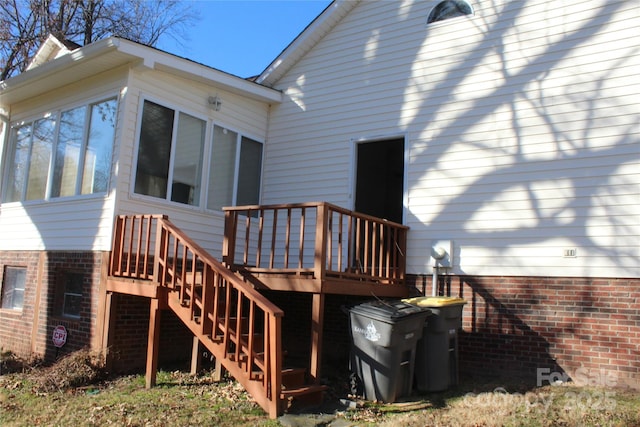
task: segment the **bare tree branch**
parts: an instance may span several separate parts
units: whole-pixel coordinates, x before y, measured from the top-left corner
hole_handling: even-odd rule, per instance
[[[190,3],[171,0],[5,0],[0,2],[0,80],[4,80],[25,70],[40,46],[50,33],[62,40],[70,40],[85,45],[110,36],[117,36],[152,46],[157,44],[162,37],[169,37],[179,42],[186,38],[185,28],[198,18],[190,9]]]

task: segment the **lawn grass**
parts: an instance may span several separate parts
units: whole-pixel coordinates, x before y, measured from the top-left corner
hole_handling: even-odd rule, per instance
[[[158,372],[158,386],[151,389],[145,389],[145,376],[127,376],[105,381],[93,386],[77,387],[64,390],[41,392],[30,374],[12,374],[0,377],[0,426],[30,426],[35,425],[58,426],[103,426],[107,425],[128,426],[279,426],[278,422],[267,418],[261,408],[254,403],[238,383],[230,380],[214,383],[209,376],[193,377],[181,372]]]
[[[271,420],[238,383],[228,378],[220,382],[213,382],[211,373],[194,376],[178,371],[159,371],[157,378],[157,386],[146,390],[144,375],[133,375],[108,378],[101,375],[100,369],[87,354],[80,353],[51,367],[24,367],[21,372],[0,371],[0,425],[5,426],[181,426],[281,426],[279,420]],[[517,382],[493,382],[477,377],[441,393],[416,395],[392,404],[383,404],[354,400],[351,410],[337,404],[333,419],[352,426],[420,427],[427,426],[609,426],[640,427],[640,391],[579,386],[572,383],[534,388]],[[340,393],[328,393],[333,400],[337,398]]]

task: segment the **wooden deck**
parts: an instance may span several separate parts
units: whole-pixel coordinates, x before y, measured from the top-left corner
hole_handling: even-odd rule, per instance
[[[382,297],[404,297],[409,293],[405,283],[405,256],[407,227],[347,210],[327,203],[306,203],[282,205],[225,208],[225,231],[222,261],[216,260],[163,215],[118,216],[116,220],[107,289],[109,303],[112,292],[151,298],[147,364],[147,386],[154,386],[159,344],[159,317],[162,309],[172,309],[194,335],[194,355],[200,344],[204,345],[222,366],[239,381],[272,418],[284,412],[287,400],[305,395],[320,396],[324,387],[319,384],[321,360],[325,294],[364,295]],[[298,371],[282,370],[281,325],[284,313],[261,294],[260,289],[312,293],[310,359],[306,374],[310,381],[302,383]]]
[[[382,297],[406,296],[405,276],[407,227],[399,224],[344,209],[328,203],[306,203],[281,205],[232,207],[226,208],[225,237],[222,261],[232,269],[248,277],[253,277],[269,289],[326,294],[371,295]]]

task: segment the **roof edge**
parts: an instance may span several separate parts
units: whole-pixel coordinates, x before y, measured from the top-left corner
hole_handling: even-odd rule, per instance
[[[226,89],[248,97],[266,102],[280,103],[282,99],[282,93],[266,86],[175,55],[158,49],[125,39],[116,37],[108,37],[53,58],[18,75],[0,82],[0,105],[10,104],[26,97],[27,93],[20,94],[21,90],[38,81],[49,81],[45,85],[53,89],[57,83],[52,76],[70,70],[79,65],[110,52],[116,52],[125,56],[121,58],[122,64],[127,62],[140,64],[151,69],[161,70],[207,84],[218,85]]]
[[[347,14],[362,0],[334,0],[275,58],[259,76],[255,79],[257,83],[271,86],[290,69],[309,51],[318,43],[323,36],[327,33]]]

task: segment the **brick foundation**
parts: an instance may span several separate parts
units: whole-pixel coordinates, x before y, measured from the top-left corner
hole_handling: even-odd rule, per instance
[[[117,373],[125,373],[144,372],[146,362],[150,305],[150,300],[146,298],[119,294],[114,294],[112,302],[113,308],[110,329],[109,353],[111,371]],[[171,310],[162,310],[161,315],[159,358],[159,369],[172,368],[188,369],[191,355],[193,336]]]
[[[0,256],[0,284],[3,283],[4,266],[26,267],[26,280],[22,310],[0,309],[0,351],[10,351],[24,358],[37,358],[49,363],[71,352],[84,348],[103,349],[103,337],[105,296],[100,283],[105,257],[103,252],[31,251],[1,251]],[[146,358],[149,315],[149,299],[115,294],[113,303],[114,308],[111,323],[109,348],[113,357],[111,367],[116,372],[144,372]],[[192,345],[192,334],[170,310],[163,310],[161,317],[161,336],[159,360],[161,368],[178,366],[188,368]],[[60,289],[61,275],[65,272],[81,273],[83,277],[81,310],[78,319],[61,315]],[[66,344],[60,348],[55,347],[52,340],[53,329],[58,325],[64,325],[68,333]]]
[[[539,381],[538,369],[546,369],[545,373],[555,373],[558,378],[565,374],[576,380],[588,380],[593,383],[640,388],[640,279],[541,277],[491,277],[449,276],[439,282],[440,291],[445,294],[460,296],[467,300],[463,313],[463,330],[459,335],[460,368],[465,373],[492,373],[496,375],[517,375]],[[413,277],[413,282],[418,289],[431,289],[431,277]]]
[[[103,252],[33,251],[2,251],[0,255],[0,284],[4,280],[3,275],[5,266],[18,267],[27,267],[23,306],[22,310],[0,309],[0,349],[25,357],[35,357],[50,362],[61,356],[82,348],[100,348],[98,319],[101,305],[100,282],[103,263]],[[82,296],[79,317],[62,316],[60,301],[61,297],[60,286],[61,276],[65,271],[82,274]],[[62,348],[56,348],[52,341],[52,331],[58,325],[64,325],[67,331],[67,342]]]
[[[640,388],[640,279],[533,277],[493,277],[447,276],[440,279],[440,294],[460,296],[467,300],[463,313],[463,328],[459,335],[460,372],[464,374],[516,375],[539,381],[541,369],[547,374],[616,385]],[[0,349],[26,357],[35,356],[49,361],[80,348],[102,348],[102,311],[104,303],[100,282],[105,257],[103,253],[76,252],[0,251],[0,284],[5,266],[27,267],[23,310],[0,309]],[[109,341],[116,371],[142,371],[145,364],[149,311],[149,300],[116,294],[114,300]],[[265,292],[266,296],[285,311],[283,345],[288,352],[285,362],[306,366],[310,342],[311,295],[286,292]],[[341,309],[371,298],[326,295],[322,369],[346,366],[350,342],[347,315]],[[192,335],[170,310],[162,312],[160,356],[161,364],[168,366],[180,363],[186,367],[190,358]],[[83,273],[83,294],[80,318],[68,318],[59,313],[59,277],[64,270]],[[52,329],[61,324],[69,331],[66,345],[59,350],[52,344]],[[410,287],[430,293],[431,275],[410,277]]]
[[[285,314],[282,325],[283,339],[283,349],[287,352],[283,363],[289,367],[307,367],[309,363],[311,339],[311,311],[312,299],[311,294],[291,292],[265,291],[262,293],[271,301],[283,310]],[[371,299],[370,297],[361,297],[341,295],[325,295],[324,327],[324,338],[322,348],[323,375],[331,375],[335,373],[342,373],[348,369],[348,362],[351,339],[350,335],[348,314],[344,313],[343,308]]]

